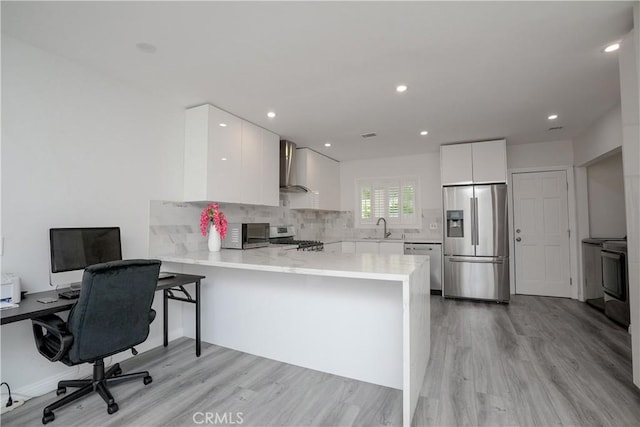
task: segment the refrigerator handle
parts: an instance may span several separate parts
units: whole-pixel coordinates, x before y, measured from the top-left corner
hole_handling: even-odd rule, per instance
[[[474,246],[477,244],[475,239],[476,231],[475,233],[476,223],[476,212],[475,208],[474,197],[470,198],[470,212],[471,216],[470,220],[471,234],[471,245]]]
[[[479,217],[478,206],[478,198],[474,196],[474,211],[475,209],[474,220],[475,240],[475,245],[479,245],[479,222],[478,215]]]

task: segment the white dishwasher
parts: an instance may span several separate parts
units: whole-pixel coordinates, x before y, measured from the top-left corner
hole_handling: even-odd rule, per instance
[[[430,287],[431,291],[438,291],[433,293],[439,294],[442,290],[442,280],[441,276],[442,266],[442,245],[439,243],[419,243],[405,242],[404,247],[404,255],[428,255],[430,258]]]

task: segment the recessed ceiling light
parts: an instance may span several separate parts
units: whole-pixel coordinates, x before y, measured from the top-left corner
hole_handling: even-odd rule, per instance
[[[225,123],[220,123],[219,126],[222,127],[227,127],[227,124]]]
[[[158,48],[154,45],[149,43],[141,42],[136,44],[137,49],[144,53],[152,54],[156,52]]]
[[[331,143],[325,143],[324,146],[327,147],[331,147]]]
[[[396,87],[396,91],[401,93],[406,91],[408,89],[407,85],[401,84],[403,85],[399,85]]]
[[[424,136],[428,134],[428,131],[424,130],[420,132],[420,135]]]
[[[221,159],[222,161],[226,161],[228,159],[226,157],[222,157]]]
[[[615,51],[619,49],[620,48],[620,44],[618,43],[613,43],[605,48],[604,51],[606,53],[610,53]]]
[[[554,120],[558,118],[558,115],[557,114],[553,114],[548,116],[548,120]]]
[[[274,118],[276,115],[276,113],[272,111],[271,111],[267,113],[267,116],[270,118]]]

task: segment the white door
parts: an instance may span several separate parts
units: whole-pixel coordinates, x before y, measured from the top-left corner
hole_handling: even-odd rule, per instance
[[[562,297],[571,297],[569,242],[567,179],[565,171],[551,171],[553,172],[513,173],[514,241],[516,294],[523,294]]]

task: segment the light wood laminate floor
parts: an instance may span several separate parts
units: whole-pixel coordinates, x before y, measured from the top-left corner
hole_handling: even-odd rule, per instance
[[[432,352],[414,422],[416,426],[497,425],[564,425],[575,426],[598,425],[640,425],[640,391],[632,383],[630,339],[626,331],[583,303],[568,299],[514,296],[510,305],[449,300],[432,295]],[[206,344],[200,358],[195,358],[192,340],[183,338],[170,343],[169,349],[157,348],[120,364],[125,372],[149,369],[155,381],[148,386],[135,382],[115,386],[112,390],[121,410],[110,416],[97,393],[55,411],[56,419],[50,426],[114,426],[133,425],[168,426],[203,425],[204,416],[196,412],[217,414],[235,425],[259,425],[302,426],[401,425],[401,391],[318,372]],[[57,398],[53,392],[31,400],[23,406],[1,417],[3,426],[41,426],[42,408]]]

